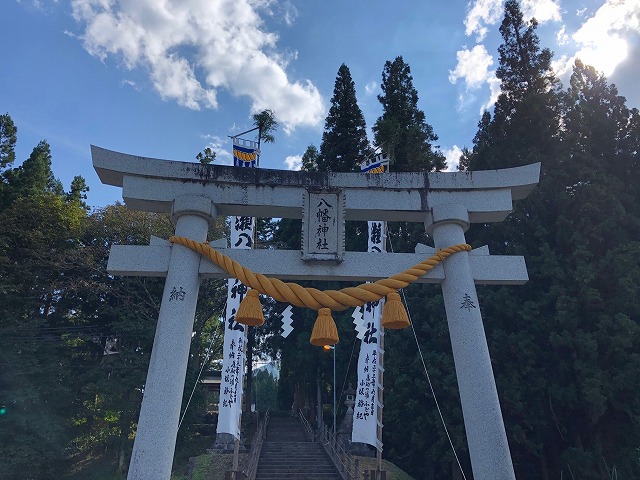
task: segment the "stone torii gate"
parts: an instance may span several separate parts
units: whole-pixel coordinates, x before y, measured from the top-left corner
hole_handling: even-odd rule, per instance
[[[169,161],[123,154],[92,146],[93,165],[103,183],[121,188],[126,205],[133,210],[170,213],[175,224],[175,235],[205,242],[209,224],[219,215],[308,219],[309,211],[302,208],[325,194],[341,205],[337,212],[345,220],[365,220],[422,222],[438,249],[465,242],[465,232],[472,223],[500,222],[512,211],[512,201],[525,198],[539,182],[540,164],[502,170],[446,173],[389,173],[381,176],[358,173],[315,173],[252,169]],[[200,278],[227,278],[229,274],[189,249],[154,237],[148,246],[113,245],[110,253],[108,271],[115,275],[161,276],[166,278],[128,479],[162,480],[170,478]],[[441,284],[444,299],[472,467],[475,480],[506,480],[515,478],[475,287],[476,284],[515,285],[528,281],[524,258],[513,256],[491,256],[486,247],[467,252],[456,253],[419,280]],[[418,244],[415,253],[382,253],[373,258],[366,252],[343,252],[344,229],[338,225],[330,255],[316,252],[308,240],[301,251],[217,249],[251,270],[282,279],[374,281],[401,271],[423,260],[434,249]]]

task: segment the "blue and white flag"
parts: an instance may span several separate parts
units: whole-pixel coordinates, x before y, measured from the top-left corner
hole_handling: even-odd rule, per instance
[[[234,137],[233,140],[233,150],[234,166],[239,167],[247,167],[254,168],[258,166],[258,159],[260,152],[258,148],[258,143],[254,141],[241,139]]]

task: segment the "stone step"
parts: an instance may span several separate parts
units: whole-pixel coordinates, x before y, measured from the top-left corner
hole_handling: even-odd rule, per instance
[[[291,444],[287,446],[280,446],[283,444],[277,444],[277,446],[270,446],[266,441],[263,445],[266,452],[273,453],[273,454],[284,453],[290,454],[293,452],[300,454],[305,454],[324,453],[320,446],[320,449],[314,446],[319,444],[306,443]]]
[[[306,460],[301,460],[293,462],[288,462],[282,458],[281,460],[265,459],[264,461],[260,460],[260,466],[272,465],[276,465],[288,467],[289,466],[295,468],[307,467],[309,465],[333,465],[329,463],[328,464],[326,459],[322,458],[313,458]]]
[[[264,460],[281,462],[292,461],[296,461],[299,463],[321,460],[325,458],[325,456],[319,453],[314,455],[288,455],[284,454],[278,455],[271,455],[266,453],[261,457],[265,459]]]
[[[294,462],[288,462],[283,459],[269,459],[261,460],[260,466],[281,466],[286,467],[290,466],[296,468],[306,467],[310,465],[333,465],[328,463],[326,459],[318,457],[319,458],[312,458]]]
[[[327,454],[320,444],[311,442],[307,438],[301,423],[299,419],[294,417],[272,417],[269,421],[265,441],[262,447],[257,471],[256,480],[340,480],[341,478]]]
[[[322,466],[318,465],[314,466],[306,465],[307,466],[301,465],[296,466],[288,465],[281,466],[275,465],[260,465],[260,472],[265,473],[275,473],[279,472],[284,473],[292,473],[296,472],[305,473],[331,473],[335,474],[335,470],[333,466],[329,465]]]
[[[295,473],[289,474],[285,473],[267,474],[263,474],[259,472],[256,476],[256,480],[325,480],[341,480],[340,476],[334,473],[330,474],[304,473]]]

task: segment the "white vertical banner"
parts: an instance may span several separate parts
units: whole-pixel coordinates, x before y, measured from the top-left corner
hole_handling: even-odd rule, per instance
[[[377,436],[378,416],[378,382],[380,363],[380,321],[384,300],[376,302],[371,302],[364,305],[363,322],[366,329],[362,339],[358,363],[358,379],[354,409],[352,442],[366,443],[378,448]]]
[[[366,303],[363,307],[363,325],[365,329],[362,340],[358,363],[358,379],[354,409],[352,442],[366,443],[380,449],[381,444],[378,438],[378,407],[381,406],[378,398],[381,363],[381,320],[384,298],[378,301]],[[368,251],[372,253],[379,253],[385,251],[385,242],[386,226],[385,222],[368,221]]]
[[[245,353],[248,327],[235,321],[235,316],[240,303],[248,291],[246,286],[236,279],[230,278],[228,282],[227,304],[224,323],[225,327],[223,350],[222,376],[221,381],[217,433],[227,433],[233,435],[236,439],[240,440],[240,418],[242,410],[243,389],[245,366]],[[253,245],[255,218],[246,216],[231,217],[231,248],[246,249],[251,249]],[[254,168],[256,164],[255,158],[257,150],[257,143],[246,141],[240,142],[234,138],[234,166]]]
[[[358,379],[354,409],[352,437],[352,442],[365,443],[375,447],[380,453],[382,449],[381,434],[381,415],[382,403],[379,397],[382,387],[381,382],[383,370],[382,354],[383,336],[381,325],[381,321],[384,299],[378,301],[366,303],[363,307],[363,333],[358,363]],[[381,221],[368,221],[368,253],[381,253],[386,251],[386,223]],[[388,171],[389,162],[384,155],[379,155],[373,160],[369,160],[361,164],[361,172],[368,174],[379,174]]]
[[[227,433],[232,435],[240,440],[240,417],[242,409],[243,382],[245,365],[246,326],[236,322],[234,318],[243,295],[238,292],[238,287],[246,291],[246,287],[236,279],[228,279],[228,286],[229,291],[225,319],[225,330],[224,337],[222,375],[220,389],[219,410],[217,428],[217,433]],[[231,294],[233,287],[237,287],[235,295]]]

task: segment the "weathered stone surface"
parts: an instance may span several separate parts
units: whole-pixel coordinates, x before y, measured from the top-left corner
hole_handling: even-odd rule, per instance
[[[123,187],[123,198],[130,209],[169,213],[174,198],[183,195],[207,196],[216,206],[219,215],[230,216],[236,215],[275,218],[302,218],[301,200],[307,189],[344,189],[346,193],[345,204],[345,220],[373,220],[423,222],[428,211],[435,205],[460,205],[466,207],[471,223],[480,223],[502,221],[512,210],[512,201],[526,197],[535,186],[539,178],[540,164],[500,170],[472,172],[438,173],[390,173],[383,175],[352,173],[317,173],[259,169],[240,169],[233,167],[161,160],[123,154],[92,146],[94,166],[103,183]]]
[[[217,248],[217,250],[255,272],[289,281],[305,280],[358,281],[375,281],[400,272],[420,262],[434,253],[434,248],[422,253],[379,253],[373,261],[368,252],[345,252],[344,262],[333,264],[317,263],[309,264],[303,261],[299,250],[241,250],[225,248]],[[144,246],[112,245],[107,269],[112,275],[135,276],[152,276],[161,277],[166,275],[171,247],[154,245]],[[519,285],[529,281],[524,258],[520,256],[490,256],[485,248],[478,251],[472,249],[470,259],[473,277],[476,284],[493,285]],[[228,278],[229,274],[208,260],[202,260],[199,272],[202,278]],[[443,268],[440,264],[423,277],[416,283],[441,283],[444,278]]]

